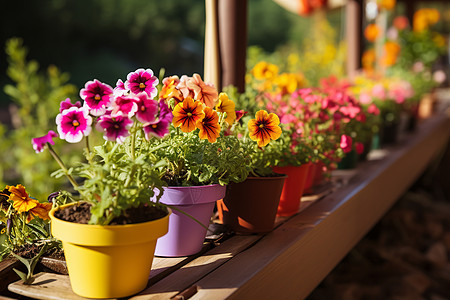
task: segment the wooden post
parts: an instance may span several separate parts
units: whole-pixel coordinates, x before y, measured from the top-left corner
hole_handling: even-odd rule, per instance
[[[349,0],[346,5],[346,29],[347,51],[347,63],[346,67],[347,71],[347,75],[350,79],[355,75],[356,71],[361,68],[362,44],[362,38],[361,40],[362,32],[363,5],[361,0]]]
[[[247,39],[247,0],[219,0],[218,12],[219,20],[219,35],[222,73],[221,82],[221,88],[231,85],[236,86],[239,92],[245,92],[245,86],[246,61]]]
[[[205,40],[204,63],[204,81],[208,83],[212,83],[217,89],[221,90],[221,75],[220,56],[219,39],[218,16],[218,0],[205,0],[206,23],[205,26]]]

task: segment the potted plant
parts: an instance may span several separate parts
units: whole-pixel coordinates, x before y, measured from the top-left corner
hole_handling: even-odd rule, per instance
[[[277,155],[276,147],[272,147],[274,142],[278,141],[282,131],[279,125],[280,121],[277,115],[273,113],[268,113],[264,110],[260,110],[256,112],[255,118],[247,117],[240,119],[246,113],[242,111],[238,112],[240,121],[240,124],[247,124],[247,126],[237,126],[232,129],[233,134],[239,137],[240,144],[244,152],[246,166],[248,167],[249,175],[244,182],[230,184],[227,189],[225,198],[217,202],[218,206],[219,216],[222,222],[236,232],[245,234],[252,233],[266,233],[273,229],[278,206],[286,175],[274,173],[272,167]]]
[[[53,204],[53,208],[50,212],[52,235],[62,241],[73,292],[85,297],[98,298],[124,297],[136,293],[146,287],[157,239],[167,232],[170,211],[161,203],[150,201],[155,189],[162,189],[163,183],[159,177],[158,166],[165,163],[155,159],[145,146],[149,139],[166,136],[171,116],[164,102],[154,100],[157,90],[158,80],[150,69],[139,69],[130,73],[125,82],[121,82],[124,92],[115,91],[108,85],[97,80],[87,82],[84,88],[79,91],[84,103],[71,103],[70,98],[60,103],[60,113],[56,118],[58,134],[50,130],[47,135],[32,140],[33,146],[37,153],[47,148],[59,164],[61,169],[52,174],[57,177],[66,176],[73,187],[73,191],[60,191]],[[67,168],[52,147],[54,137],[59,137],[70,143],[87,142],[84,151],[86,161]],[[91,139],[95,138],[93,128],[98,130],[106,141],[99,146],[91,147]],[[160,130],[156,137],[148,135],[156,126]]]
[[[51,202],[41,202],[30,196],[22,184],[18,184],[15,186],[7,186],[2,190],[0,190],[0,226],[2,241],[0,256],[0,261],[9,259],[18,261],[24,264],[26,268],[25,273],[22,268],[11,268],[0,269],[0,276],[6,280],[3,287],[20,277],[26,285],[30,283],[35,279],[33,277],[34,269],[39,261],[47,266],[49,260],[53,262],[55,255],[44,259],[43,255],[50,255],[50,251],[54,254],[58,253],[61,245],[50,236],[49,212],[52,207]],[[14,276],[13,270],[18,274]],[[64,266],[59,265],[59,267],[64,268]]]
[[[180,78],[172,76],[163,79],[159,100],[167,104],[173,117],[170,127],[170,132],[166,138],[152,141],[148,144],[149,150],[156,157],[166,163],[159,168],[161,179],[167,183],[168,187],[164,187],[164,193],[160,201],[172,208],[173,212],[169,221],[169,231],[167,235],[158,240],[155,255],[172,257],[193,255],[201,250],[213,212],[217,200],[221,199],[225,196],[226,186],[231,182],[241,182],[246,178],[248,173],[244,155],[237,137],[230,135],[227,131],[236,123],[235,105],[226,93],[219,93],[215,87],[204,82],[197,73],[190,77],[185,75]]]

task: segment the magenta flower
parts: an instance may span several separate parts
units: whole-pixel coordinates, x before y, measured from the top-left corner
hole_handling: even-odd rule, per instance
[[[144,125],[143,129],[145,134],[145,138],[148,140],[153,136],[158,137],[156,138],[161,138],[168,134],[169,132],[169,127],[170,123],[171,122],[166,119],[162,119],[157,122],[158,123]]]
[[[97,130],[104,133],[104,140],[115,141],[118,143],[123,143],[126,137],[130,135],[129,130],[134,122],[125,115],[114,116],[110,115],[102,115],[99,119],[96,125]]]
[[[147,94],[145,93],[140,93],[137,97],[137,104],[136,119],[144,124],[154,122],[156,118],[156,114],[158,109],[157,102],[149,98]]]
[[[66,98],[65,100],[60,103],[60,113],[67,109],[72,108],[70,107],[75,107],[79,108],[81,107],[81,103],[82,102],[78,101],[74,104],[72,104],[70,98]]]
[[[364,151],[364,144],[363,144],[360,142],[356,142],[355,145],[355,149],[357,153],[358,154],[362,154]]]
[[[349,153],[352,149],[352,138],[350,136],[346,135],[342,135],[341,137],[340,146],[342,149],[344,153]]]
[[[134,72],[130,72],[127,76],[127,80],[125,83],[125,88],[131,91],[132,93],[137,94],[144,92],[152,99],[157,95],[157,90],[156,86],[158,85],[159,81],[157,77],[153,75],[153,71],[150,69],[145,70],[141,68]]]
[[[94,116],[99,116],[104,114],[106,110],[110,105],[112,100],[113,91],[112,87],[99,81],[95,79],[93,81],[89,81],[85,84],[85,88],[80,90],[80,97],[85,101],[84,105],[89,108],[89,112]]]
[[[120,79],[119,78],[116,84],[116,86],[113,91],[113,92],[115,96],[120,96],[124,95],[127,91],[125,87],[124,82]]]
[[[126,115],[130,118],[133,117],[138,109],[138,103],[137,105],[138,98],[133,95],[134,96],[128,95],[129,96],[125,95],[124,96],[120,96],[116,97],[112,103],[112,110],[111,115],[114,116],[122,115]]]
[[[55,143],[53,140],[54,137],[58,137],[58,136],[54,131],[50,130],[47,134],[41,137],[36,138],[32,138],[32,142],[33,148],[37,154],[43,151],[44,150],[44,146],[48,143],[52,145],[56,144]]]
[[[72,107],[65,110],[61,113],[57,115],[56,120],[57,128],[60,138],[65,140],[70,143],[76,143],[80,141],[85,136],[89,135],[91,131],[92,119],[89,115],[88,109],[84,108]]]
[[[160,112],[159,113],[159,120],[164,119],[171,123],[173,118],[173,113],[165,102],[165,101],[162,100],[158,102]]]

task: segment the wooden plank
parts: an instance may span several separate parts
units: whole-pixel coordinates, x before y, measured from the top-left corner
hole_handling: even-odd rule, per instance
[[[34,282],[30,285],[23,285],[21,280],[13,283],[8,286],[8,289],[12,292],[28,297],[33,298],[47,300],[59,300],[63,299],[70,300],[79,300],[86,299],[75,294],[72,290],[70,284],[69,278],[67,275],[63,275],[51,273],[45,273],[44,272],[36,274]]]
[[[131,299],[135,300],[146,299],[170,299],[191,286],[196,281],[222,265],[232,258],[252,245],[263,237],[260,235],[250,235],[248,236],[235,236],[227,240],[222,244],[194,260],[150,287]]]
[[[216,270],[194,284],[198,291],[191,299],[301,299],[307,296],[345,255],[356,244],[424,170],[429,163],[447,144],[450,132],[450,119],[446,116],[439,116],[423,123],[419,131],[402,145],[390,149],[390,154],[382,161],[370,161],[360,165],[358,174],[347,185],[312,205],[306,210],[291,218],[248,250],[241,253]]]

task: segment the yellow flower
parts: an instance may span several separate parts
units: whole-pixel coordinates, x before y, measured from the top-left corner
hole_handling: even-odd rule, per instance
[[[205,107],[204,110],[205,115],[203,119],[196,123],[196,127],[200,129],[199,134],[200,139],[208,139],[209,143],[213,143],[216,141],[220,134],[220,129],[218,113],[209,107]]]
[[[378,4],[380,9],[391,10],[395,7],[396,1],[397,0],[378,0]]]
[[[296,90],[301,87],[303,79],[303,78],[300,74],[288,73],[283,73],[278,76],[274,78],[273,82],[277,87],[277,92],[279,92],[284,95],[292,93]]]
[[[279,69],[276,65],[272,64],[263,61],[258,63],[254,66],[254,67],[251,72],[256,79],[259,80],[266,80],[270,79],[274,77],[278,74]]]
[[[440,12],[435,9],[431,9],[426,8],[416,11],[413,17],[413,30],[416,32],[420,32],[426,30],[432,25],[438,22],[440,18],[440,14],[438,13]]]
[[[261,110],[256,113],[256,119],[251,119],[248,123],[249,135],[252,140],[257,141],[259,147],[263,147],[267,145],[271,140],[275,140],[279,138],[281,134],[281,128],[278,126],[280,122],[278,116],[273,113],[268,114],[265,110]]]
[[[38,205],[38,201],[29,197],[26,191],[24,186],[20,184],[19,183],[16,187],[12,186],[7,186],[7,188],[11,193],[8,200],[13,201],[13,206],[16,211],[21,212],[26,212],[32,209]]]
[[[232,100],[229,99],[227,94],[225,93],[220,93],[219,96],[219,101],[217,105],[216,106],[216,110],[219,112],[228,114],[225,120],[229,125],[232,125],[236,119],[235,104]]]
[[[433,40],[437,47],[441,48],[445,47],[446,44],[445,39],[442,35],[438,33],[434,33]]]
[[[362,66],[364,70],[373,70],[374,65],[376,58],[375,50],[373,49],[369,49],[365,51],[362,56]]]
[[[173,118],[172,122],[175,127],[179,127],[184,132],[190,132],[196,129],[196,123],[200,121],[204,118],[205,114],[203,111],[203,104],[199,101],[194,101],[192,98],[188,97],[182,102],[178,103],[175,107],[173,111]]]

